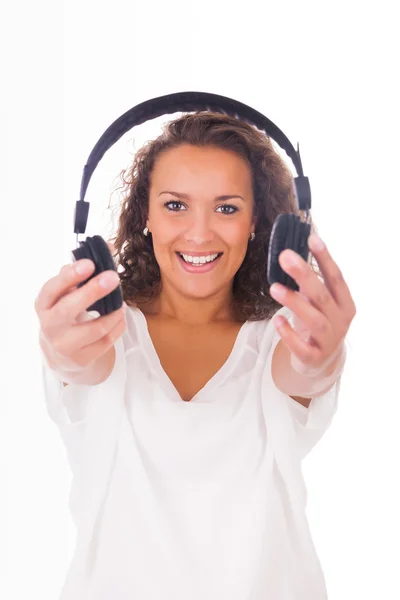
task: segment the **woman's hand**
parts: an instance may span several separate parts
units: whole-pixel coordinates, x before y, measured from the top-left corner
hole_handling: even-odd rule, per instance
[[[95,302],[104,297],[117,287],[119,280],[118,274],[111,270],[100,273],[78,288],[78,284],[85,281],[96,270],[93,261],[86,259],[81,259],[72,264],[64,265],[58,274],[43,284],[35,300],[35,308],[40,324],[39,338],[40,346],[50,368],[65,374],[77,376],[103,357],[113,346],[126,329],[125,306],[109,314],[93,319],[86,310]],[[109,244],[110,252],[114,249]]]
[[[292,328],[286,319],[280,315],[274,319],[274,323],[281,337],[282,341],[291,353],[291,365],[299,373],[312,378],[329,375],[345,353],[345,338],[356,313],[356,308],[348,287],[338,266],[333,260],[326,247],[317,235],[309,236],[308,245],[318,263],[324,282],[305,260],[292,250],[284,250],[279,257],[279,264],[299,285],[300,290],[296,292],[276,282],[270,288],[270,295],[281,304],[289,308],[294,314],[294,328]]]

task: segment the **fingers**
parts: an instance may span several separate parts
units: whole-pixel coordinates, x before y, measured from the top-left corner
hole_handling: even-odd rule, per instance
[[[86,310],[98,300],[106,296],[118,286],[120,282],[119,275],[114,271],[104,271],[92,279],[83,286],[60,299],[58,303],[50,310],[53,326],[64,325],[73,325],[76,321],[77,316],[82,312]]]
[[[126,322],[124,306],[107,315],[78,324],[68,328],[63,335],[58,337],[52,344],[52,348],[57,355],[61,357],[68,357],[72,356],[76,357],[76,362],[81,366],[85,366],[102,355],[105,350],[114,343],[116,337],[122,334],[126,327]],[[80,363],[82,357],[88,361]]]
[[[356,308],[348,286],[339,267],[333,259],[326,246],[319,237],[314,234],[309,237],[308,244],[310,249],[316,258],[326,286],[338,306],[348,312],[351,318],[355,317]]]
[[[80,352],[77,353],[77,361],[84,365],[89,364],[90,361],[95,361],[109,350],[122,335],[126,329],[126,318],[123,316],[108,333],[95,342],[82,348]]]
[[[53,282],[53,288],[45,293],[49,294],[44,296],[44,303],[46,303],[46,299],[51,298],[50,307],[41,316],[42,323],[44,328],[56,329],[65,327],[76,324],[80,314],[87,309],[98,300],[104,297],[116,288],[120,281],[118,273],[114,271],[104,271],[86,283],[81,287],[73,290],[66,294],[66,287],[57,282]],[[65,294],[53,305],[53,300],[61,291]],[[76,281],[75,276],[65,274],[64,282],[69,279]],[[86,275],[81,279],[85,280],[88,276]],[[39,298],[39,302],[43,299]]]
[[[277,327],[282,340],[286,347],[288,348],[289,352],[309,368],[311,366],[319,364],[321,353],[320,349],[301,339],[297,333],[290,325],[286,318],[281,315],[274,318],[274,323]]]
[[[271,296],[279,302],[289,308],[293,313],[301,322],[302,326],[314,339],[317,343],[319,347],[325,349],[326,343],[325,339],[329,339],[333,336],[329,335],[332,329],[331,323],[326,316],[310,303],[307,298],[300,293],[296,292],[278,284],[273,284],[270,289]]]
[[[279,262],[282,268],[298,283],[301,293],[308,297],[312,304],[330,319],[338,315],[339,311],[335,301],[324,283],[305,261],[295,252],[291,250],[284,250],[279,257]]]
[[[271,296],[281,303],[292,309],[299,317],[307,323],[318,341],[322,339],[329,333],[328,329],[334,329],[336,333],[344,336],[351,317],[343,318],[343,310],[332,295],[325,283],[310,266],[298,254],[291,250],[284,250],[279,257],[279,262],[282,268],[299,284],[300,294],[283,286],[274,283],[270,290]],[[304,303],[299,303],[299,296],[304,296],[317,311],[309,311]],[[311,328],[310,317],[314,322]]]
[[[93,261],[86,259],[82,259],[73,264],[64,265],[61,269],[58,275],[53,277],[44,284],[35,300],[35,309],[38,315],[40,311],[51,309],[65,293],[73,287],[86,280],[94,272],[95,268]],[[81,273],[76,269],[82,269]]]

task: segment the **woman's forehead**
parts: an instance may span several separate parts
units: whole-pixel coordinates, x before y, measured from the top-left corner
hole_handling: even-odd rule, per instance
[[[169,181],[171,185],[176,181],[189,183],[196,179],[200,179],[203,185],[220,185],[224,186],[229,183],[248,188],[251,178],[251,171],[246,161],[239,155],[231,151],[216,147],[200,147],[185,145],[163,152],[155,163],[152,175],[152,183],[156,186],[161,183],[164,187]],[[221,194],[229,192],[222,190]]]

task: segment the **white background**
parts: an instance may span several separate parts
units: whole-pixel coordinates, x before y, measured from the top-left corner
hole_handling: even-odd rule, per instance
[[[309,494],[308,513],[312,534],[325,572],[330,600],[399,599],[400,476],[399,463],[398,302],[397,298],[399,202],[399,151],[398,36],[393,1],[300,2],[248,0],[244,2],[139,2],[103,2],[19,3],[1,9],[1,53],[5,80],[1,109],[1,246],[3,271],[1,300],[0,511],[0,597],[9,600],[36,597],[53,600],[58,597],[74,548],[75,534],[67,505],[71,476],[59,433],[47,415],[41,385],[34,298],[45,281],[57,273],[75,247],[72,218],[79,191],[81,171],[92,146],[115,118],[136,104],[155,96],[186,90],[207,91],[233,97],[263,112],[285,132],[295,146],[299,140],[305,173],[310,179],[313,195],[313,216],[322,236],[349,283],[358,311],[349,334],[350,349],[340,397],[340,408],[329,431],[305,461],[304,470]],[[103,232],[105,210],[121,170],[128,165],[135,148],[160,132],[161,119],[131,131],[106,155],[95,173],[86,199],[92,202],[87,235]]]

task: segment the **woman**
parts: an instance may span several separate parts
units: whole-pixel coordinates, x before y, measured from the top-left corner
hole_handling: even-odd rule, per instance
[[[297,212],[290,173],[266,137],[253,126],[224,115],[203,112],[185,115],[167,125],[161,137],[145,145],[137,154],[125,182],[126,191],[113,248],[120,275],[108,271],[77,288],[92,273],[95,265],[86,259],[63,267],[58,275],[44,284],[36,299],[47,406],[62,435],[74,476],[70,506],[78,531],[77,546],[61,599],[147,599],[320,600],[326,597],[325,581],[310,537],[305,512],[306,497],[300,461],[320,439],[335,413],[345,357],[345,337],[356,311],[350,292],[329,252],[314,233],[308,241],[323,276],[289,249],[280,254],[281,267],[299,283],[300,293],[266,282],[267,248],[272,225],[279,212]],[[125,306],[110,315],[88,320],[86,309],[121,283]]]

